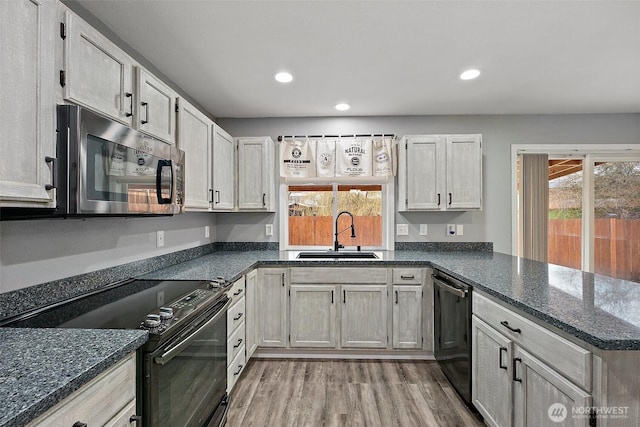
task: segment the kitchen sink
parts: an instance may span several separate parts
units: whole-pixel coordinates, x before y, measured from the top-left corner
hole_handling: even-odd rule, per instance
[[[326,258],[334,259],[338,258],[343,259],[379,259],[378,255],[373,252],[353,251],[311,251],[309,252],[300,252],[297,256],[298,259],[328,259]]]

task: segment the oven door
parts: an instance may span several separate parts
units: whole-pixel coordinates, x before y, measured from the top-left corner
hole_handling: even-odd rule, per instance
[[[217,419],[223,420],[227,407],[226,389],[227,347],[227,329],[226,314],[231,301],[227,299],[215,309],[202,316],[177,337],[153,352],[143,355],[143,418],[145,426],[168,426],[175,427],[212,425],[212,420]]]

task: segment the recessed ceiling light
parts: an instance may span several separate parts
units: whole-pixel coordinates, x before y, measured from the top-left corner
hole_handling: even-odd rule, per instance
[[[291,82],[293,79],[293,77],[290,73],[286,72],[280,72],[275,75],[275,78],[278,82],[285,83]]]
[[[465,80],[469,80],[477,78],[480,74],[480,71],[476,69],[470,69],[465,71],[460,75],[460,79]]]
[[[350,105],[345,103],[340,103],[335,106],[335,109],[341,111],[345,111],[349,109],[350,107]]]

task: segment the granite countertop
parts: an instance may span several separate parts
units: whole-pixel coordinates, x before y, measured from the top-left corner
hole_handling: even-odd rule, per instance
[[[572,335],[581,340],[603,350],[640,350],[640,284],[495,252],[443,252],[401,251],[381,252],[378,260],[296,260],[294,252],[263,250],[215,252],[141,277],[149,279],[209,279],[221,276],[229,280],[235,280],[257,266],[344,266],[429,265],[444,271],[480,290]]]
[[[109,330],[0,328],[0,423],[0,427],[22,426],[40,415],[95,377],[144,344],[148,338],[147,332],[139,330]]]

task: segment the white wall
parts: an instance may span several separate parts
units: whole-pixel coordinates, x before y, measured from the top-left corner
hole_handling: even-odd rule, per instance
[[[453,238],[459,241],[494,241],[494,251],[511,253],[511,181],[510,146],[516,144],[640,144],[640,114],[604,114],[599,115],[516,115],[361,117],[293,118],[219,119],[218,123],[234,136],[271,136],[275,141],[278,135],[378,133],[394,133],[399,136],[414,134],[460,133],[479,133],[483,135],[483,186],[484,208],[482,212],[429,212],[396,214],[396,223],[408,223],[410,227],[410,237],[396,236],[396,241],[453,241],[445,236],[445,224],[450,223],[465,224],[464,236]],[[271,220],[274,225],[274,235],[278,232],[278,216],[262,218],[259,226],[250,225],[251,216],[242,218],[243,224],[236,224],[230,215],[218,226],[225,228],[219,240],[228,241],[252,240],[257,241],[269,241],[264,235],[264,220]],[[428,237],[418,236],[419,223],[430,224]]]
[[[147,258],[203,245],[215,241],[215,213],[187,213],[171,217],[62,219],[0,222],[0,293],[22,288]],[[165,230],[165,247],[156,249],[156,230]],[[210,225],[210,238],[205,238],[204,229],[206,225]]]

